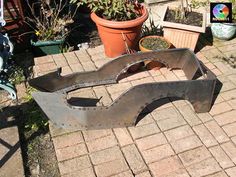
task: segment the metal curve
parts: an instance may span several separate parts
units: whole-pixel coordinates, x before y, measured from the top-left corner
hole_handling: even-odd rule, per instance
[[[61,92],[68,92],[75,89],[93,86],[108,84],[112,84],[117,83],[119,76],[131,66],[138,63],[148,60],[158,61],[170,68],[176,68],[183,69],[185,74],[188,79],[192,79],[196,71],[201,67],[198,61],[193,52],[188,49],[182,48],[184,49],[173,49],[163,50],[141,53],[137,53],[130,55],[124,55],[112,60],[101,67],[95,71],[83,72],[79,72],[64,76],[61,76],[61,70],[56,71],[36,78],[30,80],[29,83],[32,87],[36,88],[41,91],[54,92],[56,91]],[[192,58],[196,58],[193,61]]]
[[[36,92],[32,94],[35,100],[50,119],[58,126],[66,129],[77,130],[97,129],[130,126],[135,125],[138,116],[146,106],[156,100],[168,97],[178,97],[189,101],[196,112],[206,112],[210,110],[216,82],[216,77],[203,63],[199,62],[194,53],[187,49],[174,49],[170,50],[166,50],[122,56],[106,64],[96,71],[80,73],[63,77],[56,72],[41,77],[41,84],[39,78],[37,78],[30,83],[33,84],[38,81],[37,87],[39,87],[43,90],[53,89],[57,92]],[[188,79],[187,80],[149,83],[138,85],[131,88],[125,92],[116,99],[108,106],[91,106],[93,107],[81,106],[81,107],[70,105],[67,100],[67,91],[77,88],[87,87],[111,83],[117,81],[119,75],[131,65],[144,60],[154,60],[161,61],[165,59],[170,68],[181,68],[184,72]],[[203,77],[196,80],[194,78],[198,70]],[[46,86],[50,84],[50,88]],[[60,85],[60,80],[63,83]]]
[[[81,129],[79,130],[92,129],[110,128],[119,127],[130,126],[134,125],[139,114],[147,105],[159,99],[167,97],[177,97],[181,98],[186,99],[192,104],[196,112],[206,112],[210,110],[212,98],[209,98],[208,92],[214,87],[215,81],[210,79],[210,82],[205,81],[201,81],[201,83],[197,81],[193,81],[190,86],[190,83],[185,81],[154,83],[144,84],[133,87],[124,93],[108,106],[88,107],[77,107],[69,105],[66,101],[66,94],[57,93],[37,92],[33,94],[34,99],[39,103],[41,107],[48,116],[54,123],[63,128],[68,129]],[[196,88],[202,90],[202,92],[196,92]],[[48,108],[50,105],[50,109]]]

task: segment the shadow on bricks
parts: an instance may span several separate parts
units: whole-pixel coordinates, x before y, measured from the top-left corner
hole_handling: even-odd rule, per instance
[[[41,135],[45,134],[49,132],[49,128],[42,128],[32,133],[29,137],[25,137],[23,130],[25,127],[27,120],[28,122],[28,118],[24,113],[24,111],[28,110],[29,106],[32,106],[33,102],[26,102],[18,105],[14,105],[2,108],[0,112],[0,146],[4,147],[4,149],[7,149],[5,153],[4,154],[0,154],[1,155],[0,164],[0,169],[9,161],[10,161],[13,156],[21,149],[22,155],[23,164],[27,164],[28,156],[27,152],[28,150],[28,143],[30,142]],[[17,131],[17,136],[14,134],[10,134],[13,132],[8,132],[6,131],[10,128],[14,128],[15,127]],[[30,170],[29,170],[27,166],[24,166],[25,173],[29,173]],[[18,136],[18,132],[19,134],[21,136]]]
[[[214,93],[212,103],[211,107],[212,106],[213,106],[220,92],[223,85],[222,82],[217,79],[216,80],[216,84]]]

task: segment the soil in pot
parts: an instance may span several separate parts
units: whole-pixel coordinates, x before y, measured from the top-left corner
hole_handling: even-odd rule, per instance
[[[151,50],[166,49],[170,47],[168,42],[165,40],[161,38],[144,38],[141,43],[141,45],[147,49]]]
[[[186,17],[187,18],[181,19],[180,14],[178,10],[168,9],[166,13],[165,20],[166,21],[175,23],[179,23],[188,25],[197,26],[201,27],[202,25],[203,19],[203,15],[201,13],[195,12],[187,12]]]

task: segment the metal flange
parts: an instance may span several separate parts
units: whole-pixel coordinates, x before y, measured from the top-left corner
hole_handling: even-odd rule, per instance
[[[210,110],[216,82],[216,77],[207,67],[202,64],[200,64],[194,53],[187,49],[173,49],[169,50],[165,50],[121,56],[109,62],[97,70],[96,71],[76,73],[62,77],[59,72],[54,72],[34,79],[30,81],[31,86],[44,91],[51,91],[49,92],[37,92],[33,93],[33,97],[52,122],[53,122],[60,127],[67,129],[79,130],[109,128],[129,126],[135,125],[136,120],[141,111],[149,104],[159,99],[167,97],[177,97],[188,100],[193,106],[196,112],[206,112]],[[120,75],[131,66],[146,60],[155,60],[161,62],[171,68],[178,68],[183,70],[188,80],[150,83],[138,85],[131,88],[124,93],[108,106],[97,106],[91,107],[70,105],[67,101],[67,92],[76,89],[80,88],[113,83],[116,83]],[[203,77],[200,79],[193,79],[198,71]]]

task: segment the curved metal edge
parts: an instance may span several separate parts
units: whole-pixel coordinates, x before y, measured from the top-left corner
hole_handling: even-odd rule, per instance
[[[119,76],[123,73],[128,70],[129,67],[135,64],[148,60],[153,60],[158,61],[170,68],[178,68],[183,69],[188,79],[192,79],[196,72],[200,67],[200,65],[194,53],[190,50],[186,48],[176,49],[161,50],[149,52],[141,53],[137,53],[130,55],[124,55],[120,57],[114,59],[104,65],[95,71],[74,73],[66,76],[62,76],[60,71],[53,72],[30,80],[29,83],[31,86],[41,91],[45,91],[52,92],[56,91],[63,92],[68,92],[80,88],[100,85],[117,83]]]
[[[32,94],[34,98],[49,118],[53,122],[60,127],[67,129],[72,129],[81,130],[92,129],[111,128],[128,126],[132,126],[134,125],[139,114],[147,105],[159,99],[167,97],[179,97],[188,100],[192,105],[196,112],[206,112],[210,110],[213,97],[213,93],[216,81],[215,79],[211,80],[204,80],[182,81],[171,82],[153,83],[144,84],[132,87],[115,100],[111,105],[104,107],[105,106],[93,107],[74,107],[68,104],[66,98],[66,94],[58,93],[37,92]]]

